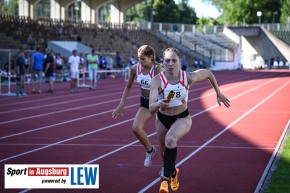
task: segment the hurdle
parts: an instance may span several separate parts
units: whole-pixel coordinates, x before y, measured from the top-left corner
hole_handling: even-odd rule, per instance
[[[125,79],[125,82],[128,82],[129,77],[130,73],[130,67],[126,67],[125,70],[125,77],[124,75]]]
[[[110,70],[99,70],[98,69],[97,74],[102,73],[113,73],[111,74],[116,73],[123,74],[124,76],[124,81],[126,82],[128,81],[129,73],[130,68],[129,67],[125,67],[127,68],[120,70],[116,69]],[[114,78],[117,76],[114,75],[110,77]]]
[[[115,78],[117,76],[113,74],[115,73],[124,74],[124,81],[127,82],[128,82],[130,68],[129,67],[125,67],[127,68],[120,70],[116,69],[110,70],[97,70],[97,76],[95,80],[95,84],[97,84],[98,80],[101,79],[100,76],[101,73],[106,73],[104,74],[111,73],[112,73],[111,78]],[[86,84],[86,74],[88,74],[88,71],[86,70],[84,70],[80,72],[79,75],[77,82],[78,87],[90,87],[90,85]],[[82,79],[80,77],[80,75],[82,75]],[[80,81],[81,79],[82,81]]]
[[[77,86],[80,87],[90,87],[90,85],[86,84],[86,75],[88,72],[85,67],[79,74],[77,81]],[[80,83],[80,75],[82,75],[82,80],[83,80],[81,85]]]

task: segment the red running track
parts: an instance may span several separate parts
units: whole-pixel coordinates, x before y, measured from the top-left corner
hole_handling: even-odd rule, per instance
[[[139,106],[139,90],[138,85],[134,85],[126,104],[125,114],[115,119],[110,118],[112,111],[118,104],[125,85],[123,78],[103,79],[98,82],[97,90],[91,91],[86,88],[80,88],[80,93],[76,94],[69,93],[69,82],[55,83],[55,94],[30,95],[24,98],[8,97],[0,96],[0,154],[1,192],[42,192],[67,192],[134,193],[140,192],[157,193],[160,185],[159,173],[162,164],[159,152],[155,155],[152,167],[144,168],[145,149],[137,140],[133,134],[131,128],[134,116]],[[180,193],[248,193],[259,192],[263,180],[284,135],[286,130],[290,115],[290,71],[234,71],[214,72],[222,91],[231,101],[231,108],[219,107],[216,102],[214,90],[210,86],[208,82],[204,81],[192,86],[190,90],[188,107],[193,120],[192,130],[179,142],[177,164],[180,169]],[[17,189],[4,189],[4,164],[100,164],[100,188],[87,190]],[[146,126],[146,131],[155,146],[159,147],[156,135],[153,118]],[[26,85],[25,92],[30,92],[30,86]],[[2,87],[2,93],[8,88]],[[49,86],[44,84],[44,89]]]

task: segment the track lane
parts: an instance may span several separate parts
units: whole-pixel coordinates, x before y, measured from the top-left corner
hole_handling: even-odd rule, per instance
[[[148,170],[141,169],[142,173],[147,172],[145,173],[151,176],[151,179],[153,179],[156,174],[156,173],[155,173],[151,175],[150,174],[154,172],[154,171],[158,171],[157,172],[157,174],[160,167],[157,166],[152,169],[154,170],[153,172],[151,171],[148,172]],[[141,149],[139,150],[143,152],[139,155],[137,156],[136,157],[135,161],[140,162],[140,160],[142,161],[144,159],[143,150],[141,146],[140,147],[136,149]],[[108,162],[108,164],[105,159],[96,160],[101,163],[104,165],[104,168],[108,168],[109,169],[111,167],[105,167],[106,166],[106,162],[109,166],[110,164],[110,162]],[[129,155],[126,152],[128,152],[127,149],[126,149],[122,151],[124,155],[126,158],[126,154]],[[118,154],[109,155],[111,156],[109,157],[112,158],[112,156],[120,157],[120,155]],[[141,162],[141,167],[139,162],[136,167],[137,167],[139,171],[139,169],[138,165],[142,168],[142,164]],[[126,166],[122,166],[126,170],[128,170],[129,167],[130,169],[130,166],[127,167]],[[114,170],[110,172],[108,171],[110,173],[114,174],[116,170],[114,168]],[[139,173],[137,174],[134,175],[143,176],[141,172]],[[106,184],[102,184],[102,188],[106,187]],[[132,152],[131,147],[128,147],[128,151],[130,149]],[[126,179],[122,180],[121,180],[123,184],[123,181],[126,182]],[[121,166],[118,165],[118,167],[116,167],[117,170],[118,168],[121,167]],[[127,130],[123,133],[125,133],[127,132],[128,135],[128,130]],[[36,190],[32,190],[31,192],[38,191]],[[135,173],[133,172],[129,172],[131,175],[131,173],[133,174]],[[145,179],[146,182],[149,180]],[[131,166],[132,167],[134,167],[134,165]],[[152,137],[153,139],[155,138],[153,137]],[[118,181],[117,181],[118,183],[120,182]],[[158,157],[157,160],[158,162]],[[118,169],[117,171],[119,172]],[[150,178],[149,181],[150,183]],[[211,98],[210,100],[212,100]],[[124,157],[123,159],[125,159]],[[160,163],[159,161],[158,163]],[[133,111],[132,112],[133,114]],[[29,161],[29,158],[28,159]],[[135,169],[136,171],[136,168]],[[152,177],[153,175],[153,178]]]

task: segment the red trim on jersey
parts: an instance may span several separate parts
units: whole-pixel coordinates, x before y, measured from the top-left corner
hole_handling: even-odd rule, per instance
[[[152,66],[150,73],[149,71],[150,78],[153,78],[154,71],[154,67]]]
[[[163,93],[166,88],[168,84],[168,82],[166,82],[165,77],[164,78],[163,73],[159,73],[159,77],[160,76],[162,81],[164,84],[164,89],[159,92],[159,94]]]
[[[138,63],[137,66],[137,72],[139,76],[142,72],[141,68],[142,69],[141,63]],[[153,78],[154,72],[154,67],[152,67],[149,73],[150,78]]]
[[[165,79],[165,76],[164,78],[163,73],[160,73],[161,80],[163,81],[164,85],[164,89],[167,87],[168,83]]]
[[[183,86],[187,89],[185,90],[188,90],[188,87],[185,85],[184,80],[185,75],[185,71],[182,71],[182,74],[180,82],[182,86]]]
[[[137,72],[139,76],[142,72],[141,69],[141,63],[138,63],[137,66]]]

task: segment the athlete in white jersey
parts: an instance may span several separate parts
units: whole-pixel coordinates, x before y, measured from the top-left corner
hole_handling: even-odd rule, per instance
[[[229,100],[220,92],[216,79],[210,70],[203,69],[192,72],[185,72],[180,70],[181,58],[179,51],[174,48],[169,48],[164,51],[163,55],[165,68],[165,71],[156,76],[151,80],[149,105],[149,111],[153,114],[157,111],[157,117],[155,123],[160,144],[160,150],[163,151],[163,162],[164,172],[162,175],[162,181],[160,186],[159,193],[169,193],[168,186],[170,180],[171,190],[176,191],[179,187],[178,175],[179,169],[175,167],[175,163],[177,155],[177,142],[190,131],[192,121],[187,106],[188,92],[189,86],[197,82],[208,79],[215,90],[217,95],[217,101],[220,106],[222,102],[226,107],[230,107]],[[170,90],[174,90],[174,95],[169,104],[165,99]],[[162,100],[157,100],[160,92],[165,94]]]
[[[189,86],[187,82],[187,76],[185,71],[180,70],[180,74],[181,74],[179,82],[176,84],[170,84],[167,80],[165,75],[163,71],[159,74],[161,81],[161,91],[159,91],[159,95],[158,99],[166,99],[166,98],[171,91],[174,91],[174,95],[170,101],[168,105],[168,107],[172,107],[181,105],[187,102],[188,98],[188,92]]]
[[[149,111],[149,98],[151,79],[161,71],[161,67],[155,61],[155,54],[153,48],[147,45],[143,45],[138,49],[138,53],[139,63],[132,66],[127,84],[123,92],[122,98],[118,106],[111,115],[115,119],[118,115],[123,114],[125,103],[135,79],[137,77],[137,81],[140,85],[141,96],[140,97],[140,107],[135,117],[133,124],[133,131],[136,136],[144,146],[146,149],[146,157],[144,163],[144,167],[149,167],[152,163],[152,159],[156,151],[156,149],[150,142],[144,129],[145,124],[150,120],[153,115]]]
[[[137,83],[141,84],[140,85],[141,89],[148,90],[150,90],[150,86],[151,80],[154,76],[155,75],[154,72],[154,66],[156,65],[152,65],[151,69],[150,69],[149,73],[145,74],[142,73],[142,65],[140,62],[136,65],[136,69]]]

